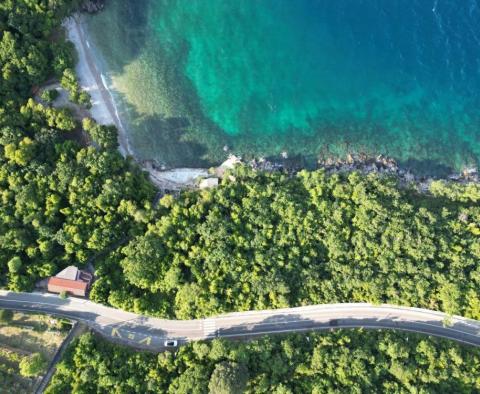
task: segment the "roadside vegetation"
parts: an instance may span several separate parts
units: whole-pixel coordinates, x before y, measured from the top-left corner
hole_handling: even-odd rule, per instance
[[[211,342],[196,342],[180,347],[176,354],[168,352],[157,354],[135,351],[108,343],[92,334],[85,334],[74,342],[59,365],[46,394],[77,393],[166,393],[178,394],[267,393],[285,394],[292,393],[472,393],[480,392],[480,353],[478,349],[420,335],[391,331],[340,330],[330,333],[312,333],[265,337],[247,342],[220,340],[216,339]]]
[[[9,310],[0,310],[0,382],[0,393],[31,393],[41,377],[46,371],[48,364],[63,341],[71,327],[69,323],[43,315],[33,314],[15,313]]]
[[[235,182],[225,180],[219,188],[185,193],[176,199],[168,195],[160,201],[160,207],[144,235],[138,236],[99,267],[100,279],[94,284],[92,299],[135,311],[185,319],[206,316],[231,311],[288,307],[318,303],[357,302],[388,303],[429,308],[480,319],[480,268],[478,264],[480,256],[480,209],[478,205],[480,190],[479,186],[451,186],[435,182],[430,194],[419,194],[412,189],[399,187],[396,180],[373,175],[365,176],[356,173],[328,176],[322,171],[300,173],[293,177],[278,173],[259,173],[244,167],[234,171]]]

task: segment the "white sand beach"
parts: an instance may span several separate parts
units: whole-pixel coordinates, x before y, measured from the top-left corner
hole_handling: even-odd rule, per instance
[[[85,33],[82,26],[82,15],[77,14],[67,19],[63,24],[66,30],[68,39],[74,44],[78,55],[78,62],[75,70],[81,87],[90,94],[92,101],[92,107],[90,111],[91,117],[96,120],[99,124],[115,124],[118,130],[119,136],[120,151],[124,155],[130,155],[132,154],[126,133],[120,120],[111,95],[105,84],[105,80],[97,68],[90,47],[85,38]]]

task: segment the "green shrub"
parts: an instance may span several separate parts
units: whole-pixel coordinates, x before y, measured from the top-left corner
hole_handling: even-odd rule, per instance
[[[39,353],[35,353],[28,357],[24,357],[21,361],[19,365],[20,369],[20,374],[25,377],[34,377],[39,375],[43,371],[46,366],[46,361],[43,356]]]
[[[59,96],[59,92],[57,90],[53,89],[49,90],[44,90],[41,95],[41,99],[50,104]]]
[[[0,309],[0,322],[6,323],[10,323],[12,320],[14,315],[12,310],[4,309]]]

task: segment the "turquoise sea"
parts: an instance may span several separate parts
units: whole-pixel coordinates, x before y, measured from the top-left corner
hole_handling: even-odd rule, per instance
[[[389,155],[404,165],[424,172],[447,173],[464,165],[478,164],[480,157],[480,0],[141,0],[131,1],[109,0],[105,11],[87,19],[87,30],[113,92],[122,118],[127,127],[134,150],[142,159],[152,159],[169,167],[211,165],[226,158],[225,146],[232,152],[248,157],[275,157],[285,150],[290,157],[301,156],[313,164],[318,157],[343,156],[350,151]]]

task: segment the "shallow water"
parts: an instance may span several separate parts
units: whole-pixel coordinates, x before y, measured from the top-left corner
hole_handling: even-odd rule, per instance
[[[429,172],[446,172],[466,164],[478,164],[480,152],[480,2],[476,0],[242,0],[142,0],[138,1],[111,1],[106,11],[88,20],[88,28],[129,131],[134,149],[141,158],[152,158],[168,166],[209,165],[224,159],[224,145],[232,152],[244,155],[271,156],[286,151],[292,156],[298,154],[313,160],[319,156],[338,155],[358,151],[392,156],[404,164]]]

